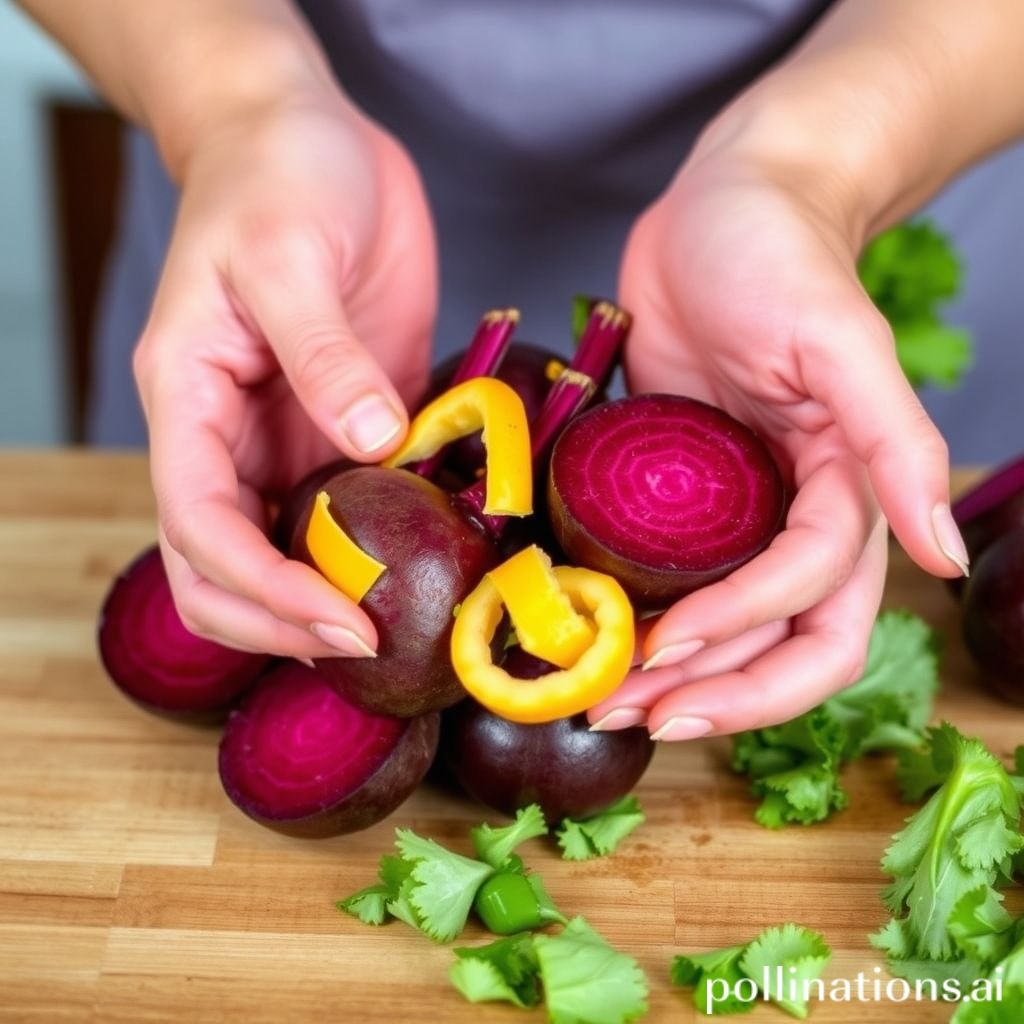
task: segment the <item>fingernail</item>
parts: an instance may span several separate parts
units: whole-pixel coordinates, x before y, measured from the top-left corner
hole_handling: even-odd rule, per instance
[[[964,542],[958,527],[947,504],[939,504],[932,511],[933,530],[938,544],[943,552],[958,568],[964,577],[969,577],[969,556]]]
[[[346,655],[356,657],[377,657],[376,652],[360,637],[354,632],[346,628],[330,624],[318,623],[313,623],[310,627],[311,632],[321,640]]]
[[[704,640],[692,640],[684,642],[667,645],[657,650],[642,666],[642,671],[658,668],[668,667],[676,665],[700,651],[705,645]]]
[[[703,718],[684,716],[674,716],[667,721],[657,730],[651,734],[651,739],[661,741],[682,741],[696,738],[706,735],[715,728],[713,723]]]
[[[614,731],[641,725],[646,721],[647,713],[645,709],[629,707],[621,707],[613,710],[589,727],[590,732]]]
[[[379,394],[374,393],[363,397],[353,404],[343,418],[341,426],[350,443],[362,453],[369,454],[381,448],[394,438],[401,428],[401,421],[392,406]]]
[[[315,665],[312,659],[308,658],[300,657],[295,659],[310,669],[315,669]]]

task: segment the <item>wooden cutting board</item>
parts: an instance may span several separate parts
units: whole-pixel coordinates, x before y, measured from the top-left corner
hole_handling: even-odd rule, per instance
[[[335,911],[333,901],[370,882],[398,824],[466,850],[466,830],[486,814],[467,800],[425,787],[388,820],[359,835],[323,841],[290,840],[260,828],[237,812],[220,792],[215,763],[218,734],[150,717],[119,696],[96,661],[94,635],[98,604],[114,573],[155,536],[145,464],[138,456],[67,454],[0,455],[0,933],[0,1021],[388,1021],[543,1021],[543,1013],[465,1004],[446,981],[453,953],[398,924],[375,930]],[[755,825],[745,783],[727,771],[728,739],[663,745],[638,791],[650,820],[613,858],[580,864],[562,862],[550,845],[534,840],[523,851],[564,911],[585,915],[612,944],[637,956],[652,984],[650,1021],[700,1020],[687,995],[671,989],[666,977],[671,954],[744,942],[768,924],[794,921],[822,931],[836,952],[827,977],[852,977],[881,965],[866,937],[886,919],[879,900],[879,855],[908,812],[896,799],[891,760],[873,759],[847,770],[850,807],[825,825],[768,832]],[[947,635],[940,712],[1005,756],[1024,738],[1024,716],[979,689],[960,642],[956,607],[943,586],[895,555],[885,604],[911,607]],[[945,1022],[952,1012],[944,1005],[826,1004],[813,1006],[812,1021]],[[748,1021],[786,1020],[774,1007],[759,1007]],[[475,943],[484,933],[473,925],[464,938]]]

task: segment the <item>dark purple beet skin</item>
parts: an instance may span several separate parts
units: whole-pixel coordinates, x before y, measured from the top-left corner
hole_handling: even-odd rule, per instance
[[[469,698],[444,714],[441,754],[453,777],[472,798],[507,815],[533,802],[539,803],[548,822],[555,824],[565,817],[584,818],[599,812],[633,790],[650,762],[655,747],[645,729],[637,728],[606,732],[591,732],[584,714],[539,725],[515,724],[499,717]]]
[[[98,641],[101,659],[112,680],[125,695],[149,710],[168,715],[199,720],[219,717],[236,696],[256,681],[271,660],[269,656],[236,651],[190,633],[178,615],[158,548],[154,546],[141,553],[115,580],[104,601],[99,620]]]
[[[513,342],[509,347],[497,371],[492,375],[511,386],[523,401],[528,421],[532,422],[537,416],[553,382],[547,370],[553,361],[563,368],[566,361],[555,352],[524,342]],[[445,466],[467,483],[471,482],[486,460],[480,433],[458,440],[450,446],[445,457]],[[425,404],[447,389],[465,353],[458,353],[448,358],[434,370]]]
[[[436,752],[441,717],[435,714],[404,720],[367,713],[344,699],[318,672],[291,661],[268,673],[231,714],[220,745],[219,770],[224,789],[231,801],[251,819],[276,830],[299,837],[321,838],[365,829],[386,817],[409,796],[426,773]]]
[[[344,697],[372,712],[408,717],[450,706],[465,695],[451,665],[449,650],[454,608],[497,563],[499,554],[491,540],[453,507],[451,496],[427,480],[401,469],[359,467],[332,477],[322,487],[329,495],[331,513],[356,545],[388,567],[360,604],[378,628],[378,657],[318,659],[317,666]],[[292,556],[313,565],[304,538],[309,512],[308,507],[295,534]]]
[[[720,409],[692,399],[671,395],[649,394],[622,399],[594,407],[570,423],[556,443],[551,460],[548,484],[548,506],[554,532],[561,546],[575,564],[614,575],[639,609],[659,609],[699,588],[723,578],[766,548],[783,525],[787,499],[780,472],[766,446],[750,429]]]
[[[1024,527],[1020,527],[988,545],[974,565],[964,593],[963,621],[966,645],[991,688],[1013,704],[1024,705]]]
[[[980,556],[987,546],[1008,532],[1024,526],[1024,455],[1012,462],[999,468],[955,501],[951,509],[960,529],[972,560]]]
[[[290,550],[296,525],[307,509],[309,503],[325,482],[338,473],[356,465],[350,460],[340,457],[314,469],[295,484],[282,501],[274,526],[273,535],[274,542],[279,549],[286,553]]]

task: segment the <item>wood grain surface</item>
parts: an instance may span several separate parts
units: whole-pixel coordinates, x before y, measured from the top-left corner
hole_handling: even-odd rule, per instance
[[[97,607],[113,574],[155,536],[145,464],[138,456],[70,454],[0,454],[0,985],[0,1021],[381,1021],[542,1021],[544,1012],[465,1004],[446,981],[452,953],[397,923],[375,930],[335,911],[332,901],[373,880],[377,859],[400,824],[467,850],[467,828],[486,815],[467,800],[425,786],[391,818],[363,834],[324,841],[296,841],[268,832],[237,813],[220,791],[215,765],[218,734],[150,717],[117,694],[96,660],[94,637]],[[700,1020],[688,997],[666,982],[670,955],[745,941],[766,925],[791,920],[823,931],[836,953],[826,977],[850,977],[881,964],[866,938],[886,917],[879,900],[881,852],[908,812],[897,800],[890,761],[880,757],[852,766],[845,775],[851,806],[825,825],[768,832],[755,825],[745,784],[727,771],[728,739],[663,745],[638,790],[650,821],[611,858],[582,864],[563,863],[549,844],[533,840],[523,851],[564,911],[584,914],[613,944],[637,956],[652,984],[650,1021]],[[913,568],[896,553],[885,604],[914,608],[947,635],[940,712],[1005,756],[1024,738],[1021,714],[981,690],[961,646],[955,605],[941,584]],[[949,1006],[924,1004],[823,1003],[812,1007],[813,1021],[948,1021]],[[753,1022],[788,1019],[769,1005],[744,1018]],[[466,941],[483,939],[482,930],[471,925]]]

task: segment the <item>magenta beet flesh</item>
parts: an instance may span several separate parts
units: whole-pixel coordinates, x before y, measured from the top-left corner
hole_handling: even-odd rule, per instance
[[[987,547],[974,565],[964,593],[964,634],[967,647],[991,688],[1011,702],[1020,705],[1024,704],[1024,526],[997,539]]]
[[[767,448],[749,428],[719,409],[695,400],[671,395],[646,394],[596,406],[573,421],[560,436],[552,453],[548,491],[549,514],[558,542],[574,563],[616,576],[638,607],[650,609],[664,606],[698,588],[722,578],[763,550],[783,526],[786,496],[780,473]]]
[[[269,656],[236,651],[189,633],[176,610],[159,551],[155,546],[142,553],[116,579],[106,597],[100,616],[98,636],[100,656],[111,679],[129,698],[153,711],[184,717],[212,717],[225,710],[229,703],[255,681],[270,661]]]
[[[318,672],[291,661],[270,672],[230,715],[218,753],[220,777],[227,795],[245,814],[264,825],[289,834],[308,837],[325,837],[365,829],[390,814],[411,794],[431,764],[438,743],[439,715],[404,720],[370,714],[347,702]]]
[[[361,467],[338,474],[323,485],[330,498],[330,512],[358,546],[388,567],[360,604],[378,629],[378,656],[374,658],[318,658],[317,668],[347,699],[371,712],[408,717],[447,707],[466,696],[451,666],[449,649],[454,609],[498,561],[498,551],[488,537],[453,507],[451,496],[430,482],[405,470]],[[304,539],[308,508],[295,533],[293,556],[312,564]]]
[[[594,814],[631,792],[648,766],[655,747],[646,730],[637,728],[606,732],[590,732],[584,715],[538,725],[513,724],[468,699],[445,713],[441,755],[454,778],[471,797],[507,815],[535,801],[541,806],[548,821],[555,824],[565,817],[583,818]]]

